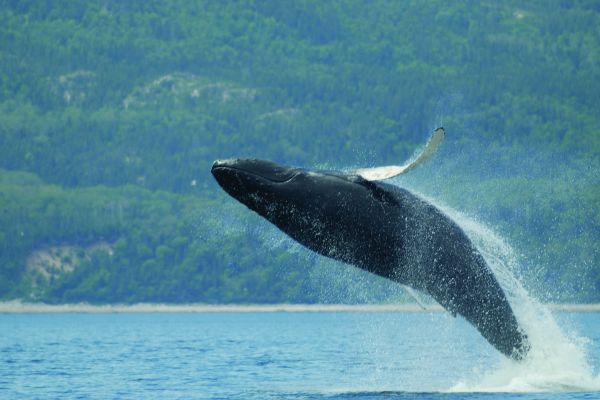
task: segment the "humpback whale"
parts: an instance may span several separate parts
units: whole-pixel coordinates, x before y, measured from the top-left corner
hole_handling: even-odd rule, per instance
[[[525,357],[529,348],[527,337],[518,324],[510,305],[500,285],[484,259],[460,227],[438,208],[408,190],[380,181],[411,169],[431,156],[443,138],[444,130],[438,127],[422,153],[407,165],[363,169],[352,172],[330,171],[316,171],[279,165],[273,162],[253,159],[231,159],[214,161],[211,171],[219,185],[230,195],[272,223],[289,236],[316,253],[341,261],[428,294],[453,315],[460,315],[473,325],[489,343],[505,355],[517,361]]]

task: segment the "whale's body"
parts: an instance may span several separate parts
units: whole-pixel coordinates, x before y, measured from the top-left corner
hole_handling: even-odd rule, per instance
[[[211,171],[221,187],[232,196],[269,221],[298,242],[317,253],[347,263],[429,294],[449,312],[463,316],[497,349],[511,358],[520,359],[526,354],[528,347],[526,336],[522,333],[508,301],[498,282],[483,258],[459,226],[440,210],[407,190],[385,183],[369,181],[358,175],[339,172],[321,172],[290,168],[266,161],[243,159],[216,161]]]

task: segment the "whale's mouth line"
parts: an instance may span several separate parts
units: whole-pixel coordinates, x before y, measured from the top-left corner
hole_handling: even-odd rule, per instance
[[[248,175],[268,181],[272,183],[284,183],[288,182],[296,176],[298,172],[294,172],[291,176],[284,179],[279,180],[270,178],[260,174],[253,171],[249,171],[249,170],[233,166],[219,165],[221,166],[212,166],[211,172],[222,170],[229,170],[238,171]]]

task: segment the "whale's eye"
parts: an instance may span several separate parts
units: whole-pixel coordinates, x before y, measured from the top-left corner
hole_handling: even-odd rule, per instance
[[[213,165],[213,170],[226,169],[235,170],[263,178],[272,182],[279,183],[287,181],[294,177],[298,173],[298,169],[287,167],[268,161],[252,159],[231,159],[227,160],[218,160]]]

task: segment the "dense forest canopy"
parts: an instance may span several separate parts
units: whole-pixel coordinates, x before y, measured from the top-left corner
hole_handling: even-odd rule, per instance
[[[527,287],[547,301],[600,301],[600,113],[600,7],[596,1],[525,2],[359,1],[19,1],[0,1],[0,298],[57,302],[320,302],[400,301],[406,298],[392,284],[310,255],[221,193],[209,173],[213,159],[235,156],[263,158],[311,168],[351,168],[403,162],[422,143],[433,128],[443,124],[447,131],[446,143],[433,161],[395,182],[477,218],[501,233],[520,255],[520,273]]]

